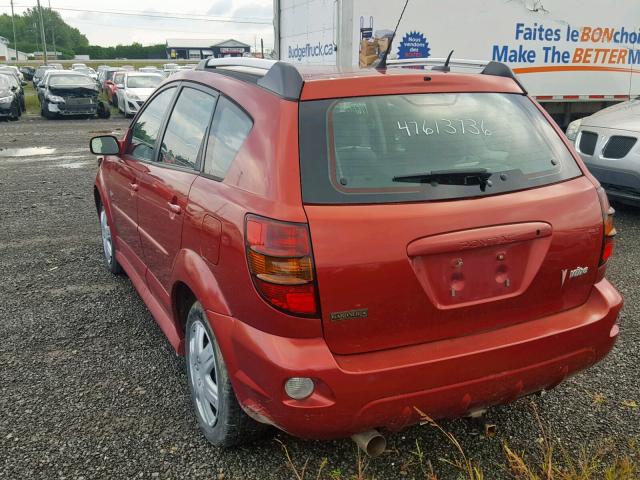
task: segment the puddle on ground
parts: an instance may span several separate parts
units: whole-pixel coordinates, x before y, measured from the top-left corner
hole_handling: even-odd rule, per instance
[[[77,162],[73,163],[64,163],[56,165],[54,166],[69,169],[77,169],[82,168],[90,164],[90,162]]]
[[[117,128],[113,131],[109,130],[100,130],[90,131],[87,133],[97,135],[103,134],[106,135],[112,135],[116,136],[120,134],[122,129],[121,128]]]
[[[43,155],[49,155],[55,153],[56,149],[49,147],[27,147],[23,148],[14,148],[0,149],[0,157],[27,157]]]

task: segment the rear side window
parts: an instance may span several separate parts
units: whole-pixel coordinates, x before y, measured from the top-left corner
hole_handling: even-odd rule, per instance
[[[218,103],[214,117],[208,143],[204,169],[205,173],[221,179],[225,177],[232,163],[253,126],[252,120],[245,112],[232,102],[222,96]]]
[[[159,159],[161,163],[195,169],[197,162],[198,153],[201,147],[208,126],[211,120],[216,101],[216,97],[192,88],[184,88],[181,92],[169,120],[159,154]]]
[[[128,154],[137,159],[150,162],[153,158],[153,153],[160,129],[175,92],[175,87],[165,90],[151,100],[142,113],[136,121],[132,128],[132,139],[128,149]]]
[[[527,97],[514,94],[484,93],[432,94],[377,96],[303,102],[300,107],[300,143],[303,198],[306,203],[378,203],[454,199],[492,195],[550,184],[579,176],[581,172],[570,153],[548,121]],[[481,171],[484,176],[482,188],[473,178],[454,174]],[[408,176],[415,177],[416,181],[406,181]]]

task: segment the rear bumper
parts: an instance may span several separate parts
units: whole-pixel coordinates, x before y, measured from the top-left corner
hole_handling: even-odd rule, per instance
[[[610,351],[618,336],[616,318],[622,306],[622,297],[606,279],[595,285],[587,302],[580,307],[537,320],[471,336],[371,353],[338,356],[331,353],[323,339],[295,339],[274,336],[255,329],[236,319],[207,312],[221,347],[239,401],[250,415],[299,437],[323,439],[344,437],[372,428],[399,429],[418,422],[417,408],[435,418],[455,418],[483,408],[511,402],[522,396],[553,387],[569,376],[594,364]],[[284,381],[293,376],[312,377],[317,389],[308,399],[298,401],[288,398],[283,391]]]

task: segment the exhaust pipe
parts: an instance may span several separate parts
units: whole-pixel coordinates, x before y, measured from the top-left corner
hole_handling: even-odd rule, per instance
[[[386,448],[386,439],[381,433],[374,429],[356,434],[351,437],[352,439],[363,452],[369,457],[374,458],[378,456],[384,452]]]

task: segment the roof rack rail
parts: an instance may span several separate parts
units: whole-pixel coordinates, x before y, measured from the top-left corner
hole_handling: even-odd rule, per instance
[[[257,85],[287,100],[296,101],[300,99],[301,92],[304,80],[301,74],[292,64],[280,61],[263,59],[240,57],[233,57],[229,58],[212,58],[201,61],[196,70],[220,70],[220,73],[227,72],[236,72],[240,74],[257,77],[256,82]]]
[[[520,88],[525,95],[528,92],[520,82],[509,66],[501,62],[463,59],[451,59],[448,65],[460,68],[482,69],[479,73],[485,75],[499,76],[512,79]],[[445,64],[446,58],[430,58],[421,58],[393,60],[388,60],[388,67],[434,66],[441,66]]]
[[[490,61],[484,68],[480,74],[498,76],[507,78],[511,78],[519,87],[525,95],[528,93],[525,87],[523,86],[509,66],[503,63],[494,61]]]
[[[439,58],[430,57],[426,58],[416,58],[400,59],[388,60],[388,67],[422,66],[441,66],[446,62],[446,58]],[[452,58],[449,62],[450,67],[451,66],[466,68],[483,68],[490,62],[480,60],[458,59]]]

